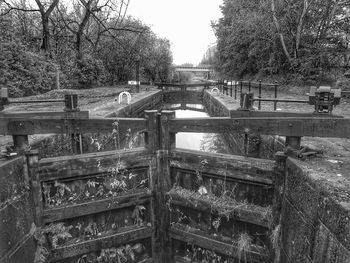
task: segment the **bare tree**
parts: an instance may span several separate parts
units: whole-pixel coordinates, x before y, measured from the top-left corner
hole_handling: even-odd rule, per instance
[[[38,7],[37,9],[22,4],[23,5],[20,5],[13,1],[11,2],[6,0],[2,0],[4,1],[2,2],[4,6],[1,15],[3,16],[8,14],[13,11],[28,12],[39,12],[41,17],[42,35],[42,43],[41,48],[45,53],[49,54],[50,52],[50,35],[49,20],[50,16],[55,8],[58,4],[60,0],[53,0],[49,2],[44,1],[36,0],[35,1]]]

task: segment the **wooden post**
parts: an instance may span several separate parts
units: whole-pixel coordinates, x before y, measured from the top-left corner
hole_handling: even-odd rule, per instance
[[[275,81],[274,90],[274,98],[277,99],[277,90],[278,84],[277,86],[277,81]],[[277,101],[274,101],[274,109],[276,112],[277,108]]]
[[[65,106],[64,111],[70,112],[74,112],[79,111],[78,104],[78,99],[77,94],[66,94],[65,97]],[[83,153],[82,136],[80,133],[73,133],[71,134],[71,138],[72,152],[75,154],[81,154]]]
[[[259,92],[258,98],[259,98],[263,97],[261,96],[262,90],[262,83],[260,79],[259,84],[259,89],[258,94]],[[259,99],[258,105],[258,109],[261,110],[261,102]]]
[[[169,233],[170,219],[169,212],[168,208],[166,204],[166,194],[171,188],[170,171],[170,167],[168,157],[169,152],[166,150],[158,150],[156,154],[156,159],[157,175],[156,179],[154,183],[155,193],[155,207],[154,211],[155,215],[155,226],[156,230],[155,237],[154,262],[159,263],[167,262],[171,262],[170,256],[171,254],[171,241],[169,237]]]
[[[241,79],[240,84],[240,94],[242,94],[243,87],[243,83]]]
[[[251,81],[249,79],[248,86],[248,91],[250,94],[251,90]]]
[[[277,152],[275,155],[274,178],[274,192],[272,210],[272,219],[270,223],[270,234],[275,229],[277,225],[281,224],[281,216],[283,205],[285,193],[286,164],[287,156],[282,152]],[[269,249],[270,253],[268,256],[271,260],[268,262],[273,262],[275,255],[281,253],[280,248],[273,249]]]
[[[32,150],[27,152],[26,153],[26,162],[29,180],[30,192],[31,192],[33,205],[34,219],[36,226],[41,226],[43,222],[42,221],[42,213],[44,205],[43,204],[42,192],[41,185],[39,177],[38,169],[39,165],[39,158],[38,151],[36,150]]]
[[[247,133],[245,133],[244,136],[244,155],[247,156],[248,156],[249,150],[249,138]]]
[[[234,97],[236,101],[237,97],[237,83],[235,80],[235,84],[234,88],[235,86],[234,92],[235,96]]]
[[[175,138],[176,134],[174,133],[170,133],[170,130],[169,123],[171,119],[175,118],[175,112],[173,111],[169,111],[165,110],[161,112],[160,121],[161,130],[160,133],[160,149],[165,150],[171,151],[171,149],[175,148],[176,139]]]
[[[299,136],[286,136],[286,139],[285,146],[289,146],[293,149],[296,150],[300,150],[301,142],[301,137]]]
[[[232,81],[231,79],[230,90],[230,95],[232,98],[233,94],[233,86]]]
[[[148,128],[146,133],[145,140],[146,147],[149,151],[150,153],[154,153],[159,149],[160,141],[160,134],[159,127],[160,115],[157,110],[146,110],[145,112],[145,116],[148,121]]]
[[[29,146],[28,135],[14,135],[12,136],[14,145],[14,151],[17,152],[22,152],[23,155],[23,151]]]
[[[0,111],[4,110],[4,105],[8,104],[8,89],[6,87],[2,86],[0,86]]]

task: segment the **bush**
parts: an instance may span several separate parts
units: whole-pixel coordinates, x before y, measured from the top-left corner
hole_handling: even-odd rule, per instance
[[[7,42],[5,43],[0,43],[0,83],[4,83],[9,89],[9,95],[12,97],[17,97],[28,96],[47,92],[55,88],[56,82],[57,65],[47,58],[41,55],[26,50],[25,46],[22,45],[15,42]],[[63,81],[65,79],[61,76]]]
[[[106,75],[106,71],[102,61],[98,59],[93,58],[93,57],[88,55],[77,61],[77,66],[75,71],[73,74],[73,86],[76,86],[76,88],[90,88],[94,86],[97,86],[105,83],[107,78]]]

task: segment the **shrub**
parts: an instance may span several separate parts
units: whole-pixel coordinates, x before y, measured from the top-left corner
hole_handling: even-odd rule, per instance
[[[1,52],[0,53],[0,83],[4,83],[9,89],[9,95],[12,97],[28,96],[47,92],[55,88],[56,82],[57,65],[48,58],[42,55],[28,51],[25,46],[22,45],[15,42],[2,42],[0,45]]]

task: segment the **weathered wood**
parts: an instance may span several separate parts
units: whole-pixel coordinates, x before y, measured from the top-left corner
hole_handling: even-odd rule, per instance
[[[301,137],[295,136],[286,136],[286,138],[285,145],[291,147],[291,148],[296,150],[300,150],[301,144]]]
[[[184,107],[181,106],[177,107],[165,108],[165,110],[173,111],[180,110],[187,110],[201,112],[207,112],[203,109],[201,109],[193,107],[186,106]]]
[[[171,228],[170,233],[171,238],[207,249],[220,253],[227,256],[237,258],[239,254],[238,248],[234,244],[233,240],[225,241],[219,236],[212,236],[208,235],[203,231],[198,230],[187,227],[183,227],[177,224]],[[245,252],[248,258],[253,262],[265,262],[266,257],[266,253],[263,247],[252,245],[250,250]]]
[[[153,263],[154,262],[153,258],[147,258],[149,259],[144,259],[140,261],[136,262],[139,263]]]
[[[18,152],[21,151],[23,151],[29,146],[28,135],[13,135],[13,140],[14,150]]]
[[[318,118],[254,118],[234,118],[221,117],[217,118],[191,118],[175,119],[170,121],[170,128],[171,132],[191,132],[214,133],[221,133],[228,129],[232,132],[254,134],[276,135],[285,136],[298,136],[321,137],[344,138],[350,138],[350,119]]]
[[[36,246],[36,242],[33,236],[33,233],[30,232],[25,235],[8,253],[3,256],[0,256],[0,262],[3,263],[13,263],[11,262],[17,263],[34,262]]]
[[[136,148],[131,150],[127,150],[102,152],[70,156],[47,158],[40,160],[39,170],[40,180],[45,181],[61,179],[80,176],[87,176],[105,173],[109,171],[109,169],[115,167],[117,162],[120,161],[122,168],[127,168],[131,167],[136,168],[148,168],[150,157],[147,150],[144,148]]]
[[[215,82],[210,82],[192,83],[169,83],[155,82],[154,85],[160,87],[170,87],[174,88],[189,87],[204,87],[215,86],[218,84]]]
[[[246,181],[254,183],[272,185],[274,166],[274,161],[270,160],[260,159],[241,156],[213,153],[207,153],[198,151],[183,149],[176,149],[171,152],[170,156],[172,161],[170,163],[171,167],[190,170],[200,170],[203,172],[217,177],[230,179]],[[200,162],[206,160],[207,163],[204,167]]]
[[[87,111],[77,111],[65,112],[67,111],[62,112],[58,112],[36,111],[29,111],[23,112],[19,111],[11,112],[6,110],[1,112],[0,113],[0,120],[2,121],[5,119],[9,119],[13,120],[18,119],[23,119],[27,118],[28,119],[32,118],[41,119],[39,118],[46,119],[76,119],[74,118],[83,119],[88,119],[89,117],[89,112]]]
[[[152,197],[151,191],[147,189],[139,189],[138,191],[131,194],[125,194],[115,197],[107,198],[99,200],[86,202],[82,203],[69,205],[46,209],[44,209],[42,215],[44,223],[49,223],[61,220],[93,214],[116,209],[137,205],[150,201],[150,197]]]
[[[139,227],[135,226],[133,227],[128,227],[120,229],[114,234],[93,239],[72,244],[64,246],[59,247],[53,250],[50,256],[50,262],[52,262],[92,252],[99,251],[104,248],[115,247],[141,239],[150,238],[153,230],[152,227]]]
[[[145,116],[148,121],[148,125],[146,134],[145,139],[146,148],[151,152],[149,153],[155,153],[155,151],[159,149],[160,145],[160,132],[159,128],[160,116],[157,110],[148,110],[150,111],[145,111]]]
[[[270,212],[270,208],[247,204],[238,205],[230,214],[229,217],[239,221],[245,222],[256,225],[262,226],[267,228],[269,223],[267,216]],[[213,204],[205,200],[201,200],[188,198],[185,198],[173,191],[168,193],[169,199],[171,204],[178,206],[185,207],[205,212],[211,211],[213,213],[218,214],[217,210]]]
[[[154,212],[156,216],[155,221],[155,226],[156,230],[155,237],[155,247],[154,251],[155,253],[154,258],[155,262],[159,263],[166,262],[170,262],[170,242],[168,234],[168,230],[170,222],[169,217],[169,213],[168,209],[166,205],[166,193],[171,189],[170,173],[168,157],[168,151],[164,150],[158,150],[157,153],[156,163],[157,171],[157,179],[154,183],[155,187],[155,203]]]
[[[175,140],[175,133],[171,132],[169,126],[170,121],[175,118],[175,112],[173,111],[167,111],[165,110],[161,112],[160,121],[161,128],[160,135],[160,149],[169,151],[174,148],[175,148],[176,141]]]
[[[41,215],[43,210],[44,205],[43,204],[43,197],[41,189],[41,185],[39,177],[39,173],[38,169],[39,165],[39,154],[37,150],[32,150],[26,153],[26,160],[30,185],[30,190],[32,194],[32,198],[34,207],[34,221],[37,226],[41,226],[43,222],[42,221]]]
[[[277,111],[247,111],[231,110],[230,113],[230,117],[233,118],[261,118],[266,117],[264,118],[270,117],[277,118],[275,117],[283,118],[287,117],[292,118],[296,117],[296,118],[300,117],[315,118],[345,118],[343,117],[345,116],[324,114],[312,113],[289,112]]]
[[[86,119],[82,118],[72,119],[56,119],[46,118],[48,119],[41,118],[21,119],[20,118],[13,120],[9,120],[7,127],[3,126],[0,126],[0,134],[7,135],[20,135],[43,134],[60,134],[83,133],[112,133],[113,129],[113,122],[118,121],[120,129],[130,129],[133,131],[140,131],[145,129],[147,121],[146,119],[138,118],[94,118]]]
[[[4,203],[1,203],[0,216],[0,263],[5,258],[10,258],[29,237],[33,220],[33,205],[31,201],[30,193],[26,192],[21,194],[13,195],[11,199]]]
[[[202,100],[202,95],[204,94],[200,91],[184,91],[182,87],[181,93],[180,91],[164,91],[163,100],[166,103],[174,104],[179,103],[196,104],[200,104]]]

